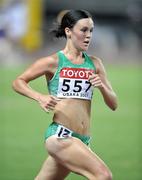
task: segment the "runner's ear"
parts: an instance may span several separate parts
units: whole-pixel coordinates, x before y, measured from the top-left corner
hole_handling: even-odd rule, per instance
[[[66,37],[71,38],[71,32],[70,28],[66,27],[65,30]]]

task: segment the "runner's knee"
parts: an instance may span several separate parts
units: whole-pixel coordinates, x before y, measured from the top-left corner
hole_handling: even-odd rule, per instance
[[[36,180],[42,180],[37,176],[33,179]]]
[[[98,180],[112,180],[112,174],[110,170],[106,168],[102,167],[104,168],[100,168],[97,174],[98,175],[96,175]]]
[[[50,180],[51,179],[50,176],[50,175],[45,174],[47,175],[43,174],[39,174],[33,179],[36,180],[41,180],[46,179]]]

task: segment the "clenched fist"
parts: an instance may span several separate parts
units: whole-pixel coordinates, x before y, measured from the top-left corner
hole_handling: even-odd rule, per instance
[[[91,72],[89,76],[89,79],[88,79],[92,86],[97,88],[101,88],[102,86],[102,82],[100,76],[97,74],[95,74]]]

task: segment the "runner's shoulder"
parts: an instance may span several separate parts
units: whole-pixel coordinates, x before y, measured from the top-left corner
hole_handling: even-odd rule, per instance
[[[99,57],[91,55],[92,56],[89,56],[92,61],[94,64],[96,68],[96,72],[97,71],[99,70],[101,65],[102,65],[102,61]]]

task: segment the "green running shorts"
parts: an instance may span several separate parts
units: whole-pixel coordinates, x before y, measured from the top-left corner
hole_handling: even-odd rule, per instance
[[[72,130],[69,129],[62,125],[55,122],[52,122],[47,129],[45,133],[45,140],[50,137],[50,136],[55,135],[58,137],[56,138],[64,139],[70,137],[75,137],[81,140],[84,144],[89,145],[91,137],[86,135],[82,135],[72,131]]]

